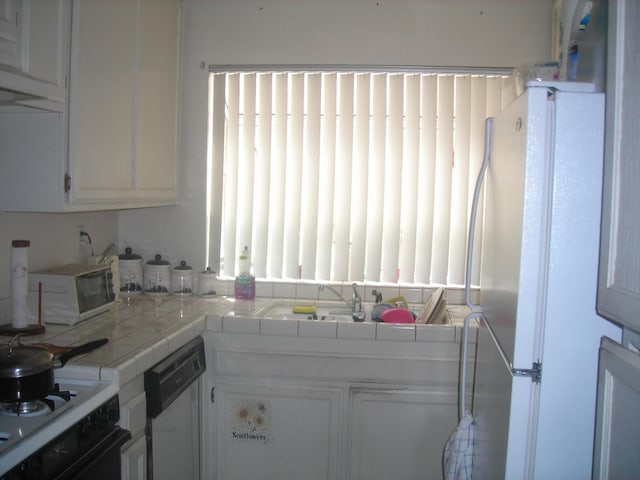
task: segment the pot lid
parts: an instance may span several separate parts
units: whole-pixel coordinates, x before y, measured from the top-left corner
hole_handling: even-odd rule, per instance
[[[17,345],[11,340],[8,345],[0,347],[0,378],[19,378],[40,373],[49,369],[53,368],[54,355],[44,347],[25,345],[18,341]]]
[[[185,262],[184,260],[179,263],[181,264],[177,266],[173,269],[175,270],[179,270],[190,271],[192,270],[192,267],[186,264],[186,260]]]
[[[122,260],[141,260],[142,258],[140,255],[132,253],[132,249],[130,247],[126,247],[125,249],[125,253],[119,255],[119,259]]]
[[[161,259],[161,255],[160,254],[156,254],[154,260],[149,260],[146,265],[164,266],[168,266],[170,262]]]
[[[25,248],[30,247],[30,241],[28,240],[13,240],[12,243],[12,247],[17,248]]]

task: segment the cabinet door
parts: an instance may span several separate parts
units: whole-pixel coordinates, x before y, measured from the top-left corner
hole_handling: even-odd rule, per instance
[[[218,434],[218,478],[228,480],[242,480],[251,478],[284,479],[336,480],[337,476],[337,462],[340,445],[339,437],[341,389],[324,387],[298,382],[294,385],[275,380],[267,382],[248,379],[231,382],[218,381],[216,385],[215,406],[217,417],[217,432],[209,432],[210,435]]]
[[[66,84],[68,72],[68,62],[70,43],[70,12],[71,4],[69,0],[30,0],[24,13],[24,20],[28,42],[28,48],[23,51],[23,70],[31,77],[47,83],[47,99],[62,103],[66,102]]]
[[[178,68],[181,28],[181,4],[175,0],[142,0],[139,27],[139,61],[136,88],[137,117],[135,134],[136,156],[136,186],[145,197],[176,198],[177,184],[176,166],[177,156],[177,117],[178,93]]]
[[[414,480],[442,478],[442,456],[445,443],[457,423],[457,395],[455,391],[440,391],[434,387],[428,390],[417,390],[381,388],[354,388],[350,390],[349,405],[349,453],[348,466],[350,470],[350,480]]]
[[[640,361],[640,355],[625,348],[604,336],[600,346],[599,361],[598,386],[594,459],[592,476],[593,480],[640,478],[640,458],[637,453],[637,446],[640,439]]]
[[[146,480],[147,476],[147,449],[146,438],[143,436],[121,453],[121,464],[122,478],[124,480]]]
[[[129,0],[84,0],[73,4],[70,101],[69,160],[69,174],[71,178],[71,189],[68,200],[72,203],[112,203],[117,206],[118,200],[128,195],[132,188],[134,81],[136,54],[136,3]]]
[[[640,332],[640,236],[640,191],[637,184],[640,177],[640,143],[637,105],[640,101],[640,35],[637,26],[640,21],[640,3],[633,1],[611,1],[609,5],[609,25],[605,162],[600,262],[597,308],[600,314]]]
[[[69,173],[72,187],[67,197],[74,209],[129,208],[175,204],[177,199],[177,114],[178,74],[181,4],[180,0],[109,0],[84,0],[73,4],[71,64],[69,145]]]
[[[0,0],[0,65],[8,67],[17,68],[19,65],[20,27],[20,18],[19,11],[21,3],[16,0]]]

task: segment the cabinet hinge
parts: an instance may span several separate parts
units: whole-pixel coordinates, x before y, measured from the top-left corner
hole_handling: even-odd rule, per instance
[[[215,403],[215,387],[212,387],[210,393],[210,395],[211,403]]]
[[[540,383],[541,379],[542,371],[542,363],[534,362],[531,369],[523,369],[513,368],[512,371],[513,375],[520,376],[529,376],[534,383]]]
[[[64,179],[64,191],[65,193],[69,193],[71,189],[71,178],[69,174],[65,174]]]

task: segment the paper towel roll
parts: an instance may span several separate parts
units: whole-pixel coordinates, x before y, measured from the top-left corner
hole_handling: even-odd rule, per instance
[[[31,241],[25,240],[13,240],[11,252],[11,287],[12,309],[12,324],[13,328],[20,329],[28,327],[28,311],[26,302],[28,287],[28,252]]]

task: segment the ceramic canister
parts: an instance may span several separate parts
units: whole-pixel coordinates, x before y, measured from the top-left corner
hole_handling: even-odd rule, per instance
[[[118,265],[120,285],[120,293],[124,295],[136,295],[142,293],[143,289],[143,261],[141,256],[133,253],[131,248],[127,247],[124,254],[120,254],[118,258]]]
[[[171,294],[182,296],[187,296],[193,294],[193,282],[192,267],[187,265],[185,261],[181,261],[179,265],[174,268],[171,274]]]
[[[215,285],[216,276],[214,271],[209,267],[207,267],[206,270],[201,272],[199,276],[199,283],[198,290],[200,296],[216,296]]]
[[[156,254],[154,259],[147,262],[144,268],[144,290],[145,294],[156,295],[168,295],[170,290],[170,265],[168,261],[162,260],[161,255]]]

